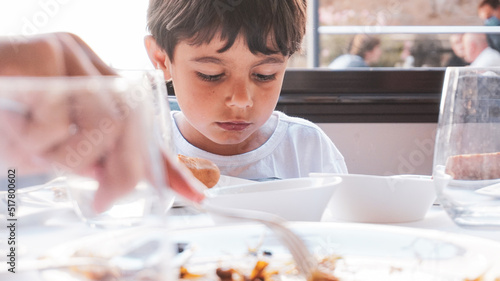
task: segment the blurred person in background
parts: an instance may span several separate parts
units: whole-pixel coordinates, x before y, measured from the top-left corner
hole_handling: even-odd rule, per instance
[[[464,48],[462,40],[463,36],[463,34],[452,34],[449,39],[451,48],[452,50],[451,56],[445,64],[446,67],[453,66],[465,66],[469,64],[463,59],[464,55]]]
[[[478,6],[478,15],[484,22],[484,26],[500,26],[500,0],[482,0]],[[488,44],[490,47],[500,52],[500,33],[486,34]]]
[[[441,67],[442,51],[442,47],[441,43],[438,39],[428,35],[424,35],[422,36],[417,36],[410,50],[410,56],[406,59],[412,62],[412,67]]]
[[[488,44],[486,35],[481,33],[467,33],[463,36],[464,54],[464,60],[474,67],[483,67],[500,66],[500,52],[488,46]]]
[[[395,67],[399,67],[408,68],[413,66],[414,60],[413,56],[411,54],[411,49],[413,45],[413,40],[406,40],[403,42],[402,49],[400,55],[400,61],[398,61],[395,65]]]
[[[381,42],[379,38],[364,34],[357,34],[350,42],[347,55],[346,53],[336,58],[329,66],[329,68],[334,69],[340,69],[352,67],[367,67],[377,62],[380,58],[382,51],[380,46]]]

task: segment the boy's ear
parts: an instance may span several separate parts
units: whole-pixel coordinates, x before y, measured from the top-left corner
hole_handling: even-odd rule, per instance
[[[156,41],[151,35],[147,35],[144,39],[145,47],[148,54],[150,60],[156,69],[160,69],[164,72],[165,80],[171,80],[170,65],[170,61],[168,56],[164,50],[158,45]]]

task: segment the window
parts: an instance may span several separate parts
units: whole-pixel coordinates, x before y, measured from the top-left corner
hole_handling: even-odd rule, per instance
[[[294,55],[290,62],[278,108],[292,115],[302,116],[316,122],[436,122],[445,63],[451,54],[450,37],[453,33],[472,32],[500,32],[500,27],[483,26],[483,22],[477,15],[477,0],[429,0],[413,1],[391,0],[309,0],[309,28],[302,53]],[[148,1],[128,0],[36,0],[11,1],[0,0],[0,35],[28,35],[58,31],[68,31],[79,35],[112,67],[128,69],[152,69],[143,45],[143,38],[146,34],[146,13]],[[371,34],[381,39],[382,56],[369,68],[331,70],[326,67],[337,57],[346,52],[348,44],[355,34]],[[420,44],[424,45],[419,50],[432,59],[425,62],[414,56],[412,62],[408,57],[411,47]]]
[[[479,0],[430,0],[420,1],[376,0],[366,1],[356,0],[348,1],[326,0],[309,0],[310,14],[309,13],[310,25],[305,46],[306,54],[297,55],[292,62],[291,67],[326,67],[337,57],[347,52],[349,44],[356,34],[371,35],[380,38],[382,53],[379,60],[372,62],[370,66],[377,67],[410,67],[414,66],[441,67],[447,66],[447,62],[450,58],[452,53],[451,42],[453,35],[470,32],[500,34],[500,26],[484,26],[483,21],[478,15],[478,6]],[[413,51],[414,61],[409,59]]]
[[[290,67],[326,67],[337,57],[346,52],[348,45],[354,34],[372,34],[381,38],[382,55],[378,61],[373,63],[373,67],[405,67],[405,57],[415,43],[427,44],[433,54],[437,54],[438,60],[423,65],[432,66],[445,66],[446,59],[451,55],[450,34],[482,30],[500,33],[499,27],[485,27],[477,12],[478,0],[428,0],[422,1],[376,0],[365,1],[359,0],[346,1],[330,0],[309,0],[310,13],[309,18],[311,23],[304,44],[303,53],[295,55],[290,63]],[[141,68],[150,67],[143,45],[143,38],[146,33],[146,12],[148,1],[126,0],[33,0],[13,1],[1,0],[0,5],[0,35],[27,35],[57,31],[68,31],[80,35],[108,63],[119,68]]]
[[[467,33],[488,33],[500,35],[500,26],[483,26],[483,20],[479,18],[477,6],[480,0],[427,0],[423,1],[375,0],[368,1],[356,0],[343,1],[335,0],[309,0],[310,24],[305,44],[305,53],[296,55],[293,59],[286,77],[278,108],[291,115],[298,115],[319,123],[437,123],[445,67],[452,54],[451,41],[454,34]],[[327,67],[334,59],[347,52],[347,48],[353,37],[359,33],[379,37],[382,51],[379,60],[366,67],[331,69]]]

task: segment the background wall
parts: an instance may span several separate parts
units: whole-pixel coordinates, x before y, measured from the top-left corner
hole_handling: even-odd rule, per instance
[[[437,124],[432,123],[339,123],[319,123],[318,125],[325,131],[345,157],[349,173],[379,175],[409,174],[428,175],[432,175],[432,166],[434,149],[435,135]]]

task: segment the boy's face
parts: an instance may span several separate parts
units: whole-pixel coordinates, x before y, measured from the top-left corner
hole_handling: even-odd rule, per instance
[[[234,148],[238,146],[250,145],[262,136],[259,129],[270,117],[276,105],[280,92],[288,58],[279,53],[271,55],[253,54],[249,50],[245,41],[239,37],[230,49],[222,53],[216,52],[226,44],[216,36],[209,44],[198,46],[190,45],[188,41],[181,41],[176,47],[172,64],[167,62],[174,86],[178,102],[185,117],[184,124],[180,125],[184,137],[194,145],[211,152],[218,153],[216,148]]]

